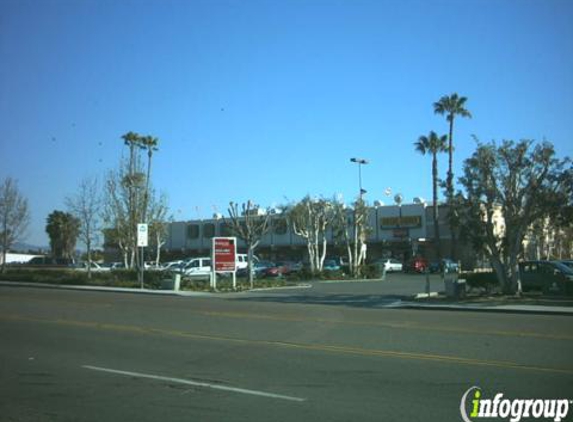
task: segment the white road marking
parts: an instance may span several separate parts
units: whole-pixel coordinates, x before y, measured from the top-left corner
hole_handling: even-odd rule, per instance
[[[160,381],[164,381],[199,387],[207,388],[244,394],[260,396],[270,398],[301,402],[306,401],[306,399],[302,398],[283,395],[259,391],[221,385],[170,377],[161,376],[113,369],[86,365],[81,366],[86,369],[103,372],[134,377],[151,379]]]

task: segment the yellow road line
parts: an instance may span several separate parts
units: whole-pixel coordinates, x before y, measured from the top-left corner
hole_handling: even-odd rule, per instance
[[[279,317],[267,315],[234,312],[198,311],[192,311],[191,313],[197,315],[210,316],[226,318],[241,318],[248,319],[293,322],[318,323],[340,325],[350,325],[369,326],[385,328],[443,332],[476,335],[489,335],[506,337],[535,338],[557,340],[573,340],[573,335],[560,335],[541,333],[512,331],[496,330],[483,330],[466,328],[450,327],[441,327],[426,325],[422,325],[410,322],[402,323],[380,322],[367,322],[351,320],[341,320],[333,319],[293,317]]]
[[[287,322],[297,322],[356,326],[375,327],[426,332],[438,332],[467,335],[485,335],[503,337],[529,338],[540,339],[573,341],[573,335],[544,333],[521,331],[499,330],[487,330],[468,328],[438,326],[432,325],[425,325],[412,322],[371,322],[342,319],[312,318],[297,316],[277,316],[265,314],[258,314],[243,312],[185,310],[185,314],[224,318],[240,318],[253,320]],[[109,302],[99,303],[84,302],[76,304],[82,308],[86,306],[101,307],[113,307]],[[50,299],[50,303],[55,302],[64,303],[68,305],[76,305],[74,302]],[[32,301],[45,302],[41,299],[26,299]],[[0,300],[4,299],[0,296]]]
[[[521,364],[515,362],[505,361],[486,360],[462,357],[423,353],[406,352],[390,350],[320,344],[299,343],[271,340],[258,340],[207,334],[196,333],[158,328],[84,321],[57,319],[53,320],[34,318],[18,315],[0,315],[0,319],[62,325],[122,332],[128,332],[145,335],[159,335],[202,340],[230,342],[241,344],[289,348],[310,351],[316,351],[340,354],[402,359],[456,364],[463,365],[496,367],[506,369],[573,375],[573,369],[545,367]]]

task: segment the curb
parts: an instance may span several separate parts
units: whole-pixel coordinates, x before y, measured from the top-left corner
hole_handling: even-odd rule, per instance
[[[223,293],[219,292],[207,292],[183,291],[129,288],[115,287],[97,286],[63,285],[44,283],[22,282],[0,281],[0,286],[15,287],[23,287],[68,290],[91,291],[102,292],[123,293],[142,294],[187,297],[213,297],[224,298],[231,294],[244,294],[262,291],[266,291],[292,289],[303,289],[312,288],[311,284],[301,284],[293,286],[286,286],[262,288],[242,291],[231,291]]]
[[[510,314],[527,314],[550,315],[573,316],[573,307],[556,307],[537,305],[511,305],[489,306],[463,305],[444,305],[440,304],[436,305],[426,304],[419,304],[411,302],[400,302],[402,303],[395,308],[426,310],[454,311],[477,312],[501,313]]]
[[[172,290],[155,290],[149,289],[127,288],[117,287],[95,286],[66,285],[62,285],[43,283],[20,282],[0,281],[0,286],[15,287],[25,287],[51,289],[70,290],[93,291],[119,293],[148,294],[153,295],[176,296],[210,296],[216,294],[209,292],[194,292],[190,291],[186,292],[176,292]]]

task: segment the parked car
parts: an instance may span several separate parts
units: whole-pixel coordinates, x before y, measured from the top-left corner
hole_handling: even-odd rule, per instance
[[[341,266],[339,262],[337,260],[333,259],[325,259],[323,266],[323,270],[330,271],[337,271],[341,270]]]
[[[411,272],[422,273],[426,271],[429,267],[429,263],[428,262],[425,258],[421,257],[416,257],[412,259],[411,259],[404,268],[405,273],[406,272]]]
[[[265,277],[279,277],[288,275],[301,270],[302,268],[302,263],[293,262],[289,261],[281,261],[283,262],[278,262],[272,267],[267,268],[263,273]]]
[[[237,270],[242,269],[247,269],[248,267],[248,255],[246,254],[237,254],[236,257],[236,266]],[[253,255],[253,261],[255,265],[259,260],[258,256]]]
[[[565,265],[570,268],[573,269],[573,260],[559,260],[561,261],[556,261],[558,262],[564,265]]]
[[[180,271],[182,268],[184,262],[181,260],[175,260],[177,261],[172,261],[164,263],[160,269],[160,271]]]
[[[272,267],[276,265],[274,262],[262,260],[263,261],[258,260],[254,262],[253,267],[254,277],[261,277],[266,269]],[[248,277],[248,266],[246,266],[237,270],[237,276],[242,277]]]
[[[449,273],[458,271],[459,267],[458,263],[450,259],[446,258],[439,261],[434,261],[430,263],[428,268],[431,273],[438,273],[444,271]]]
[[[389,259],[383,259],[375,260],[374,265],[377,265],[380,269],[381,270],[385,270],[386,272],[390,272],[403,271],[403,264],[399,260],[388,258]]]
[[[192,277],[208,277],[211,272],[211,257],[200,257],[198,258],[194,258],[189,260],[182,269],[183,273],[187,276]]]
[[[111,268],[104,266],[102,266],[97,263],[92,261],[90,266],[88,262],[81,262],[77,264],[74,268],[74,270],[79,271],[83,271],[87,272],[89,266],[91,272],[106,272],[111,270]]]
[[[519,263],[520,277],[523,291],[532,290],[541,290],[545,293],[573,294],[573,270],[569,267],[558,261],[525,261]]]

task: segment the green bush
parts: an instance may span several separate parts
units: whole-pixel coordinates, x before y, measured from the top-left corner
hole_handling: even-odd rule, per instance
[[[183,278],[180,285],[181,290],[202,291],[210,291],[211,289],[209,279]],[[260,288],[279,287],[293,284],[283,278],[270,278],[266,279],[254,279],[254,288]],[[217,277],[217,291],[233,291],[232,277],[221,278]],[[236,291],[250,290],[250,284],[247,278],[241,277],[236,279]]]
[[[495,272],[475,272],[469,273],[461,273],[460,278],[466,280],[466,285],[470,288],[481,288],[489,291],[498,285],[498,280]]]
[[[139,287],[137,272],[134,270],[115,270],[108,272],[92,272],[89,280],[87,272],[63,268],[8,268],[5,274],[0,274],[0,280],[23,282],[42,283],[62,285],[87,285],[117,287]],[[170,276],[160,272],[146,272],[144,279],[146,288],[156,289],[160,287],[160,283],[162,279]]]
[[[380,265],[374,264],[369,264],[367,265],[363,265],[360,270],[360,273],[363,278],[370,279],[377,279],[381,277],[382,275],[381,269]]]

